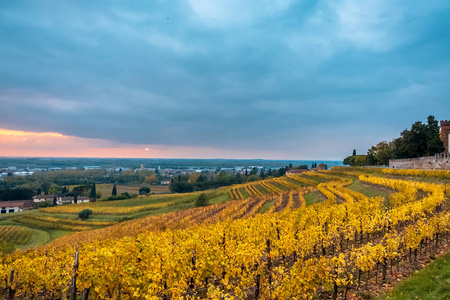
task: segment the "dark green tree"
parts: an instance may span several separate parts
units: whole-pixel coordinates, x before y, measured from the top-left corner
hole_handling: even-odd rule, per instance
[[[205,193],[201,193],[198,197],[195,202],[195,206],[198,207],[206,206],[208,205],[208,201],[207,197]]]
[[[261,169],[260,174],[261,179],[265,179],[266,178],[265,169]]]
[[[41,183],[41,188],[44,193],[44,195],[48,195],[49,190],[51,186],[51,183],[49,182],[45,182]]]
[[[139,195],[143,195],[151,193],[150,192],[150,188],[148,187],[141,187],[139,190]]]
[[[91,202],[95,202],[96,200],[97,193],[96,192],[96,187],[95,182],[94,182],[91,189],[89,197],[89,201]]]
[[[112,190],[112,196],[116,196],[117,195],[117,191],[116,184],[114,184]]]
[[[243,178],[242,180],[241,174],[237,173],[235,176],[235,182],[236,184],[240,184],[243,183]]]
[[[343,163],[344,165],[348,165],[353,166],[354,164],[354,156],[349,156],[345,158],[344,157]]]
[[[353,152],[352,156],[356,156],[356,149],[354,149]]]
[[[250,182],[257,181],[261,178],[259,176],[255,174],[256,175],[251,175],[247,178],[247,182]]]
[[[445,151],[445,148],[443,143],[441,139],[440,138],[440,129],[437,121],[434,116],[430,115],[427,120],[427,133],[426,131],[427,139],[427,153],[430,157],[431,156],[437,153],[441,153]]]
[[[40,186],[37,190],[36,194],[39,195],[41,195],[42,192]]]
[[[199,183],[208,181],[208,179],[206,175],[202,174],[200,174],[199,177],[198,177],[196,182]]]
[[[74,204],[77,204],[78,200],[77,201],[77,196],[75,193],[74,198]]]
[[[54,195],[53,200],[53,206],[57,206],[57,199],[56,195]]]
[[[368,150],[367,157],[367,161],[369,165],[388,165],[389,163],[389,159],[393,158],[394,147],[394,143],[392,142],[383,141],[374,146],[373,146]]]
[[[88,209],[83,209],[80,213],[79,211],[79,215],[78,215],[81,220],[84,220],[88,218],[93,213],[92,210]]]

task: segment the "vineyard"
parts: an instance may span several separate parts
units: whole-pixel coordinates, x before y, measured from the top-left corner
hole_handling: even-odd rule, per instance
[[[16,226],[0,226],[0,252],[9,252],[16,247],[27,244],[30,240],[32,235],[32,230],[27,228]]]
[[[15,221],[24,225],[31,225],[32,227],[48,229],[59,229],[73,231],[78,231],[89,230],[101,227],[108,226],[115,224],[115,222],[90,222],[78,220],[63,219],[43,216],[33,215],[28,215],[24,216],[20,216],[12,219]]]
[[[371,292],[388,287],[414,272],[431,257],[450,249],[450,208],[448,203],[449,189],[445,182],[437,184],[421,179],[426,178],[447,179],[446,174],[438,171],[414,174],[407,170],[397,170],[393,173],[384,169],[335,168],[331,171],[313,172],[232,186],[228,191],[229,197],[235,200],[199,208],[195,208],[133,220],[99,229],[75,233],[61,238],[46,246],[0,255],[0,279],[5,297],[50,299],[71,297],[85,299],[298,299],[359,299],[362,292]],[[389,197],[370,197],[351,188],[356,183],[370,191],[380,189],[392,191]],[[307,207],[305,196],[318,190],[327,200]],[[154,203],[140,203],[141,206],[161,205],[171,201],[159,201]],[[89,206],[106,212],[103,202]],[[131,202],[117,210],[136,207]],[[176,201],[187,201],[188,195],[181,195]],[[67,222],[71,226],[85,226],[80,224]],[[259,213],[268,205],[267,213]],[[68,212],[69,206],[60,208]]]

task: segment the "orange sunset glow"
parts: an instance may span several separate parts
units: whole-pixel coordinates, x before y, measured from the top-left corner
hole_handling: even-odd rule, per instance
[[[0,129],[0,142],[2,146],[0,150],[0,155],[5,156],[22,156],[37,157],[41,156],[50,157],[56,156],[61,157],[128,157],[137,158],[158,155],[157,151],[154,152],[145,150],[145,146],[137,145],[130,145],[115,143],[100,139],[85,138],[65,135],[55,132],[36,132]]]
[[[66,135],[56,132],[38,132],[0,129],[0,156],[29,157],[91,157],[114,158],[206,158],[228,157],[241,158],[249,157],[251,153],[222,149],[203,147],[169,146],[161,145],[135,144],[127,144],[101,139],[79,137]],[[260,152],[255,154],[264,156],[269,153]]]

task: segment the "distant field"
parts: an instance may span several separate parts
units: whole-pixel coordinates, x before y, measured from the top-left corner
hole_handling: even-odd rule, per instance
[[[144,185],[116,185],[118,196],[122,193],[127,192],[132,195],[133,194],[139,194],[139,189],[144,186],[150,188],[151,194],[166,194],[170,193],[169,186],[167,185],[150,185],[152,186]],[[97,192],[100,192],[104,197],[108,197],[112,195],[113,184],[97,184],[96,187]],[[71,190],[78,185],[71,185],[67,187]]]
[[[127,192],[130,194],[139,194],[139,189],[145,185],[135,185],[131,186],[125,185],[118,185],[116,186],[118,195],[122,193]],[[98,193],[99,191],[102,195],[107,197],[112,195],[112,192],[113,184],[99,184],[95,186]],[[144,186],[150,188],[151,193],[158,194],[165,194],[170,193],[169,186],[167,185],[152,185],[150,186]]]

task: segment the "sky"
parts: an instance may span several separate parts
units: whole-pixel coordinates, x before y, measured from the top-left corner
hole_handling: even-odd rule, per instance
[[[365,154],[368,148],[383,140],[391,140],[416,121],[425,121],[429,114],[440,120],[450,120],[450,1],[380,0],[355,1],[345,0],[323,1],[257,0],[103,1],[17,0],[0,2],[0,156],[190,158],[240,158],[342,160],[356,149],[358,154]]]

